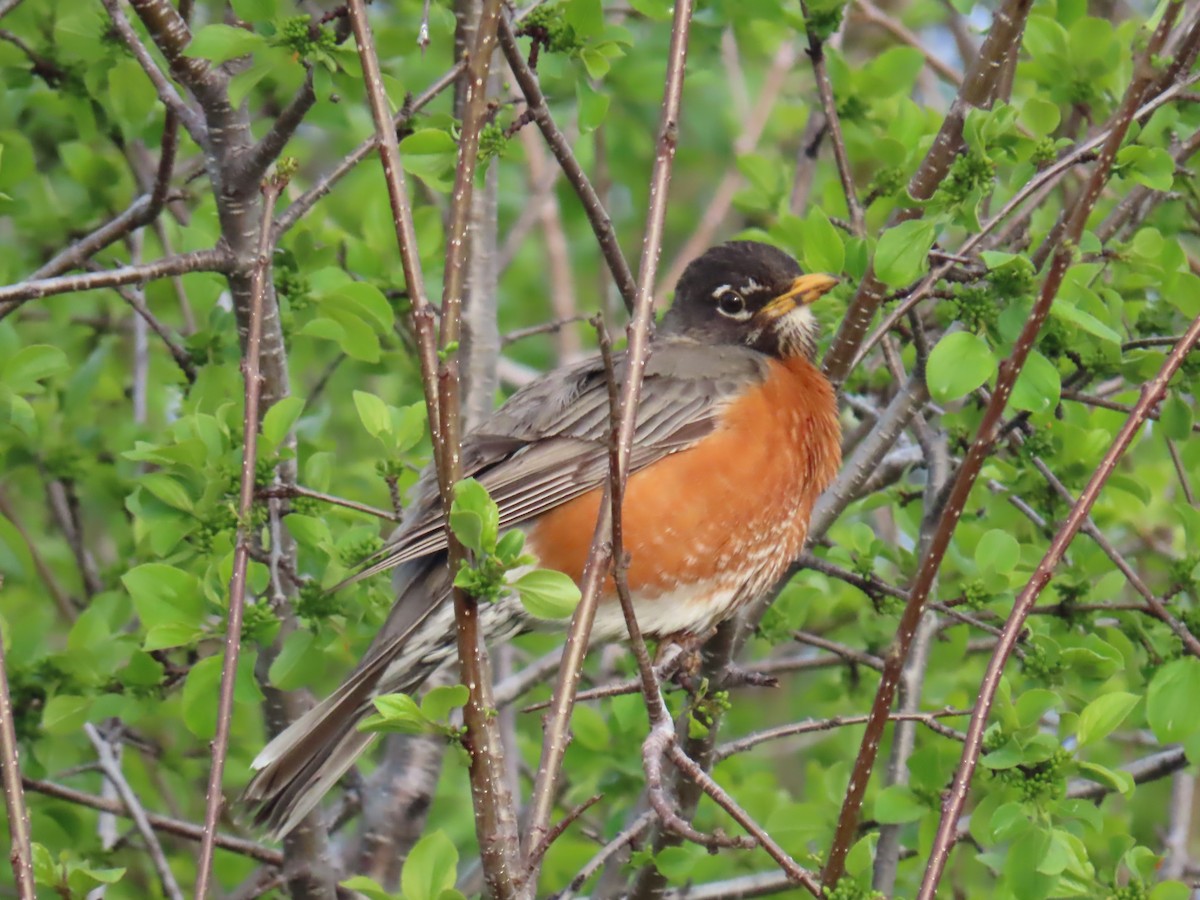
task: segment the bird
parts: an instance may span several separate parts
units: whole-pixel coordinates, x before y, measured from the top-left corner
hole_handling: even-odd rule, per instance
[[[659,641],[702,636],[768,590],[802,551],[815,501],[836,475],[842,459],[836,391],[814,363],[820,328],[810,306],[839,282],[832,274],[806,273],[789,253],[762,242],[732,241],[710,248],[687,265],[651,342],[637,413],[622,512],[629,589],[642,633]],[[373,697],[415,690],[438,669],[457,658],[451,580],[436,477],[428,470],[416,485],[404,522],[359,576],[395,569],[396,603],[363,658],[339,688],[275,737],[251,764],[256,772],[242,795],[258,822],[278,838],[291,831],[350,767],[375,736],[355,726],[374,711]],[[462,440],[462,474],[478,479],[499,507],[501,529],[520,529],[538,566],[562,572],[580,582],[609,472],[610,405],[606,364],[597,356],[553,370],[520,389]],[[480,606],[481,632],[493,647],[538,625],[513,596]],[[627,628],[610,580],[600,596],[591,641],[620,640]],[[628,367],[625,353],[614,353],[612,374],[621,379]]]

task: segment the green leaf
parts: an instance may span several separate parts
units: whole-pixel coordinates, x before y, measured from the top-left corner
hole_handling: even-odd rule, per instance
[[[802,259],[805,270],[811,273],[824,273],[836,275],[842,272],[845,261],[845,247],[841,236],[819,205],[814,204],[806,217],[800,224],[802,239]]]
[[[275,403],[262,418],[261,425],[261,433],[267,444],[267,451],[274,452],[284,441],[304,408],[305,402],[303,398],[294,396],[288,396]]]
[[[355,390],[352,395],[359,417],[367,431],[374,437],[379,438],[384,434],[390,433],[392,425],[392,418],[387,405],[377,395]]]
[[[980,539],[975,549],[974,558],[979,568],[1003,574],[1010,574],[1019,562],[1020,550],[1017,540],[1009,533],[1000,529],[994,529],[985,533]]]
[[[366,876],[358,875],[340,882],[339,886],[364,896],[371,900],[397,900],[397,896],[388,892],[372,879]]]
[[[420,178],[436,190],[448,191],[452,185],[457,149],[454,139],[445,131],[438,129],[421,129],[406,137],[400,142],[401,160],[404,170]]]
[[[465,706],[469,699],[469,692],[466,686],[461,684],[437,686],[429,690],[422,699],[420,708],[422,713],[431,720],[438,722],[442,722],[446,720],[451,710]]]
[[[897,784],[884,788],[876,798],[875,809],[875,819],[884,824],[899,824],[916,821],[930,811],[913,792],[908,786]]]
[[[194,509],[194,502],[185,488],[173,477],[163,472],[153,472],[142,476],[139,480],[142,486],[161,501],[174,508],[189,512]]]
[[[580,78],[576,80],[577,117],[580,133],[585,135],[590,133],[603,124],[609,110],[610,100],[608,95],[597,90],[590,85],[586,79]]]
[[[134,606],[143,625],[147,628],[164,623],[189,623],[198,629],[206,608],[206,604],[198,579],[190,573],[161,563],[146,563],[128,571],[122,577],[122,581],[133,600]]]
[[[464,546],[476,553],[489,553],[494,552],[499,535],[499,510],[484,488],[472,477],[460,481],[454,485],[454,495],[449,518],[452,530]]]
[[[1024,102],[1021,108],[1019,119],[1032,133],[1039,137],[1048,135],[1057,128],[1061,117],[1057,104],[1038,97],[1031,97]]]
[[[1176,441],[1188,441],[1192,434],[1193,416],[1190,404],[1177,393],[1172,393],[1162,405],[1159,422],[1165,436]]]
[[[927,362],[926,377],[931,397],[940,404],[963,396],[984,384],[996,372],[996,360],[986,341],[971,332],[959,331],[945,335],[932,350]]]
[[[1061,378],[1056,366],[1037,350],[1033,349],[1030,353],[1023,368],[1018,375],[1010,398],[1010,406],[1016,409],[1040,413],[1052,409],[1058,404],[1061,394]]]
[[[886,231],[880,239],[876,249],[874,260],[875,275],[885,284],[892,287],[901,287],[910,283],[928,270],[928,255],[936,236],[935,225],[922,219],[904,222]]]
[[[1121,344],[1121,337],[1118,333],[1095,317],[1060,296],[1053,303],[1051,309],[1052,315],[1089,333],[1115,344]]]
[[[406,900],[439,900],[441,893],[454,888],[458,859],[457,850],[445,833],[439,830],[425,836],[414,845],[403,865],[401,876],[401,888]]]
[[[181,622],[163,622],[148,628],[141,648],[147,652],[158,650],[190,645],[203,636],[203,632],[197,628],[189,624]]]
[[[1169,191],[1174,184],[1175,161],[1166,150],[1159,147],[1147,147],[1135,145],[1123,148],[1117,155],[1116,166],[1122,174],[1130,177],[1141,184],[1158,191]]]
[[[220,64],[232,59],[248,55],[267,47],[266,39],[251,31],[223,24],[209,24],[195,32],[183,55],[206,59],[215,64]]]
[[[42,714],[41,727],[48,735],[64,735],[77,731],[85,722],[94,698],[89,697],[61,694],[53,697],[47,701]]]
[[[181,698],[184,724],[198,739],[209,740],[214,736],[216,729],[217,710],[223,659],[219,654],[199,660],[193,665],[185,681]],[[234,680],[234,699],[240,703],[256,703],[262,699],[253,671],[255,654],[243,651],[239,658],[237,671]]]
[[[518,591],[522,605],[534,617],[540,619],[562,619],[572,614],[581,597],[579,588],[571,578],[563,573],[551,570],[539,569],[527,573],[516,580],[513,587]]]
[[[1165,664],[1156,671],[1150,683],[1146,697],[1147,702],[1146,711],[1147,721],[1151,729],[1161,743],[1170,743],[1180,741],[1196,732],[1200,727],[1200,717],[1195,714],[1195,698],[1200,695],[1200,661],[1189,656]]]
[[[394,693],[377,697],[371,700],[378,713],[362,720],[357,727],[362,731],[413,734],[424,734],[429,732],[434,724],[425,715],[414,700],[408,694]]]
[[[1141,699],[1138,695],[1124,692],[1114,692],[1102,695],[1087,705],[1080,714],[1077,730],[1078,745],[1083,746],[1103,739],[1121,724]]]
[[[308,672],[308,662],[315,639],[314,634],[306,629],[296,629],[287,635],[278,654],[271,664],[268,674],[268,680],[271,685],[281,690],[294,690],[302,684]]]
[[[49,345],[31,345],[18,350],[4,365],[0,373],[0,381],[15,393],[27,392],[36,388],[38,382],[68,369],[69,365],[66,354],[60,348]]]

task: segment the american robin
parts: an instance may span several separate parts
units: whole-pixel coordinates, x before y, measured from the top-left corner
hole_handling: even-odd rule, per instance
[[[656,638],[700,636],[769,588],[802,550],[813,505],[840,466],[840,431],[834,390],[813,363],[819,328],[808,305],[833,288],[837,279],[823,274],[803,274],[795,260],[777,248],[754,242],[731,242],[709,250],[687,266],[653,342],[644,377],[622,515],[630,588],[642,632]],[[354,672],[338,689],[271,741],[252,764],[257,771],[244,796],[275,834],[288,833],[344,773],[374,737],[355,728],[380,694],[413,691],[457,653],[441,510],[432,474],[418,485],[406,522],[363,574],[397,567],[398,598],[384,627]],[[521,528],[539,565],[581,578],[608,472],[609,402],[604,365],[595,358],[552,371],[519,391],[463,441],[463,473],[479,479],[499,506],[501,528]],[[494,645],[536,625],[514,597],[481,608],[482,631]],[[600,602],[592,634],[597,641],[619,638],[626,630],[612,587]],[[621,378],[626,360],[616,356],[616,374]]]

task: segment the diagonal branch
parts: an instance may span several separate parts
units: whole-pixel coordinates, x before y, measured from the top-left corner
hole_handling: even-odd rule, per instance
[[[267,132],[247,153],[228,177],[234,182],[241,184],[252,184],[260,180],[280,154],[316,101],[313,83],[313,70],[311,64],[305,63],[306,73],[304,81],[288,104],[278,115]]]
[[[1167,358],[1157,375],[1143,387],[1139,400],[1090,479],[1030,579],[1017,598],[990,661],[982,683],[956,774],[944,803],[918,900],[933,900],[937,886],[946,865],[980,750],[989,712],[1006,663],[1019,637],[1026,619],[1074,537],[1086,521],[1092,505],[1147,418],[1150,409],[1164,397],[1170,380],[1200,338],[1200,317],[1197,317]],[[1163,17],[1167,27],[1179,8],[1174,3]],[[1161,31],[1151,41],[1152,48]]]
[[[637,286],[629,266],[622,252],[611,220],[590,180],[575,156],[566,138],[554,122],[536,76],[518,46],[510,23],[502,18],[499,34],[500,47],[524,95],[530,111],[568,181],[578,196],[618,289],[628,310],[632,312],[635,304]]]

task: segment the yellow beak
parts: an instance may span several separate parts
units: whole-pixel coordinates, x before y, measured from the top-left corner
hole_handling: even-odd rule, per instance
[[[789,313],[798,306],[811,304],[827,293],[840,282],[838,278],[826,274],[814,273],[803,275],[795,279],[786,292],[773,299],[762,309],[760,314],[770,319],[777,319]]]

